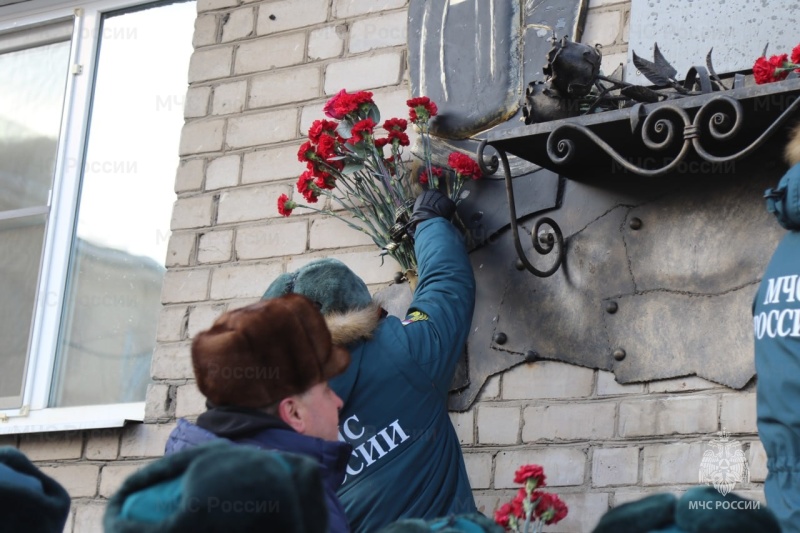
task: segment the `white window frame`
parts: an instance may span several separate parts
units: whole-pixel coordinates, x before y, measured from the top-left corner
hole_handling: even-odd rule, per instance
[[[90,113],[90,107],[97,64],[97,54],[103,14],[130,7],[152,3],[154,0],[101,0],[92,2],[41,0],[31,1],[0,7],[0,33],[73,18],[74,22],[68,74],[50,205],[31,334],[29,362],[26,370],[22,408],[0,410],[0,435],[117,427],[123,426],[126,421],[144,421],[145,402],[58,408],[47,407],[54,373],[62,310],[65,298],[70,251],[72,244]]]

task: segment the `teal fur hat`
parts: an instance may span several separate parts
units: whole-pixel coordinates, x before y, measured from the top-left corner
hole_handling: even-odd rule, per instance
[[[795,231],[800,230],[800,163],[797,163],[789,169],[780,181],[777,187],[773,189],[767,189],[765,196],[767,203],[767,209],[776,216],[778,221],[784,229]]]
[[[365,282],[360,278],[341,261],[330,258],[324,258],[310,262],[294,272],[281,274],[268,288],[261,299],[266,299],[278,297],[286,294],[293,293],[304,295],[319,304],[322,314],[339,313],[365,308],[373,301]]]
[[[56,481],[43,473],[22,453],[12,447],[0,447],[0,530],[31,533],[61,533],[68,517],[70,506],[70,497],[64,488]]]
[[[724,496],[714,488],[707,486],[692,487],[679,499],[668,493],[658,494],[619,506],[611,510],[602,517],[592,533],[780,533],[781,529],[775,516],[763,503],[743,498],[733,493]]]
[[[319,533],[327,530],[328,518],[321,477],[316,462],[309,457],[260,449],[219,439],[160,459],[128,477],[114,496],[109,500],[104,517],[105,533],[184,533],[219,532],[242,533],[256,531],[276,533]]]

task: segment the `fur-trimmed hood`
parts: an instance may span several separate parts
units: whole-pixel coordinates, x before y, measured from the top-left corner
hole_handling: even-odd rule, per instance
[[[373,301],[371,304],[364,308],[357,310],[352,310],[340,313],[335,312],[325,315],[325,320],[332,336],[332,342],[336,345],[347,345],[362,339],[369,339],[378,325],[384,313],[381,307],[377,302]]]

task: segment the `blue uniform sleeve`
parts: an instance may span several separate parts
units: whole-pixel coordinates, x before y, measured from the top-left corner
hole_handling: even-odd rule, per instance
[[[463,238],[450,222],[442,218],[436,218],[420,223],[416,230],[415,250],[417,259],[418,283],[404,326],[412,358],[427,374],[442,395],[447,393],[456,365],[462,353],[471,324],[475,301],[475,280],[465,247]]]

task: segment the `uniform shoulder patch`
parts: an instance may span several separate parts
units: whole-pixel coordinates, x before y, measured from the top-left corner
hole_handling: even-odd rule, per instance
[[[403,326],[419,321],[427,320],[430,318],[426,314],[420,311],[414,311],[409,313],[406,317],[402,322]]]

